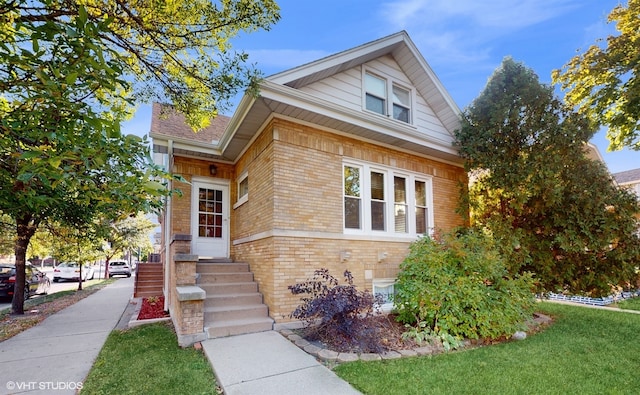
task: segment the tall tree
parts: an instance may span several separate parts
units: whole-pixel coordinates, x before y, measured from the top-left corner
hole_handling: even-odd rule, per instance
[[[552,74],[554,83],[558,83],[566,93],[565,100],[595,122],[608,127],[607,134],[610,144],[609,149],[617,150],[626,146],[640,151],[640,0],[629,0],[627,5],[620,4],[613,9],[608,17],[608,22],[616,24],[617,35],[613,35],[591,46],[582,54],[576,55],[560,70],[554,70]]]
[[[603,164],[589,159],[586,154],[586,144],[595,131],[584,117],[566,108],[554,95],[551,87],[539,83],[536,73],[507,57],[493,75],[482,92],[465,111],[461,129],[456,132],[456,141],[467,167],[475,175],[473,184],[469,189],[469,199],[474,225],[489,229],[508,256],[512,272],[532,271],[535,275],[541,290],[581,293],[598,295],[610,293],[612,286],[632,280],[639,262],[640,242],[637,232],[638,221],[634,216],[640,209],[635,196],[615,185]]]
[[[153,165],[146,140],[120,134],[120,122],[126,118],[137,101],[152,98],[173,103],[195,129],[202,128],[239,89],[252,86],[260,74],[246,63],[246,54],[232,52],[229,39],[241,32],[267,27],[278,19],[278,8],[272,0],[228,0],[217,2],[205,0],[153,2],[140,0],[11,0],[0,2],[0,213],[8,215],[15,221],[16,284],[18,288],[12,303],[12,313],[23,314],[24,259],[29,241],[40,225],[49,220],[68,225],[90,223],[98,213],[108,213],[114,221],[135,213],[159,208],[166,189],[157,181],[169,176],[161,169]]]
[[[101,244],[101,251],[106,260],[106,270],[108,270],[108,264],[111,258],[124,254],[125,251],[139,249],[143,250],[147,253],[152,250],[151,242],[149,238],[150,232],[156,226],[142,213],[138,213],[138,215],[126,218],[122,220],[115,222],[104,221],[99,224],[103,240]]]

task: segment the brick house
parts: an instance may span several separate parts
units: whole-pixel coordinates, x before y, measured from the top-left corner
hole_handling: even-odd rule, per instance
[[[393,293],[393,283],[410,243],[423,234],[465,224],[465,220],[456,213],[460,188],[468,181],[459,156],[452,146],[453,132],[459,125],[460,111],[405,31],[268,77],[261,84],[259,97],[244,96],[232,117],[218,116],[206,130],[194,134],[170,108],[154,104],[151,131],[154,154],[171,172],[182,175],[189,183],[173,183],[184,195],[168,200],[162,223],[162,257],[165,267],[164,293],[181,341],[184,345],[202,338],[265,330],[290,321],[289,315],[300,301],[286,287],[309,278],[317,268],[327,268],[338,278],[346,269],[351,270],[358,288],[384,294]]]

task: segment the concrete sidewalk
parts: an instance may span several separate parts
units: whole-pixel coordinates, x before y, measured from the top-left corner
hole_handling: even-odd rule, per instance
[[[108,335],[118,324],[132,297],[134,277],[120,279],[97,292],[49,317],[37,325],[15,336],[0,343],[0,394],[15,394],[19,393],[38,394],[75,394],[84,381]]]
[[[311,356],[274,331],[258,333],[206,340],[202,342],[203,348],[212,365],[219,384],[227,395],[278,395],[282,394],[293,395],[299,394],[310,395],[348,395],[360,393]]]

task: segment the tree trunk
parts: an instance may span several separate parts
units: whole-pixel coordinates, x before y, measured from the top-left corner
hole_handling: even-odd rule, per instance
[[[37,229],[37,224],[31,222],[32,216],[29,214],[24,214],[16,218],[17,234],[14,250],[16,261],[16,276],[14,289],[14,293],[12,301],[11,314],[24,315],[24,305],[25,277],[26,255],[28,246],[31,238]]]
[[[77,290],[80,291],[82,290],[82,284],[83,268],[83,264],[79,262],[79,273],[78,286]]]

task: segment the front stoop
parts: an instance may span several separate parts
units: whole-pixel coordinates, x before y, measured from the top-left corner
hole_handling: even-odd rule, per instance
[[[196,271],[198,275],[197,285],[206,292],[206,298],[204,302],[204,326],[209,338],[214,338],[273,330],[273,321],[268,314],[268,308],[263,302],[263,298],[258,289],[258,285],[254,280],[248,264],[242,263],[211,261],[201,261],[197,263]]]

